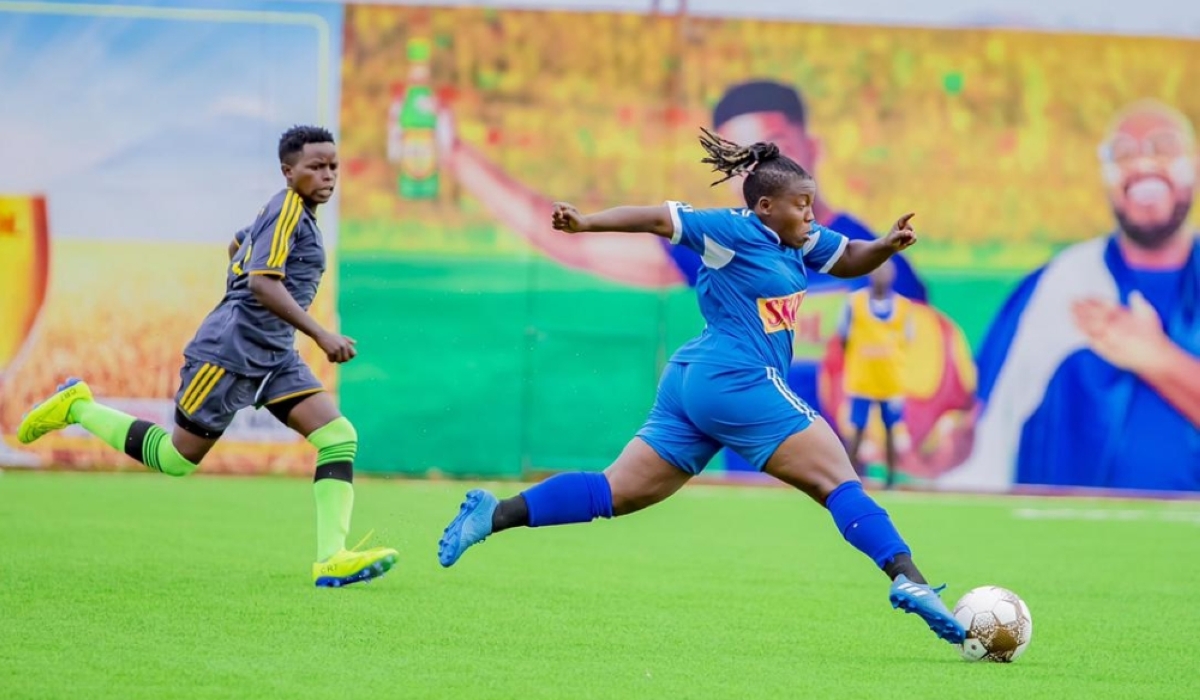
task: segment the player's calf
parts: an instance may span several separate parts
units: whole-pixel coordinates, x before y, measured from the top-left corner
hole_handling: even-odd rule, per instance
[[[346,540],[350,527],[354,502],[353,467],[357,452],[357,432],[349,420],[339,415],[310,433],[306,439],[319,450],[313,484],[317,519],[317,560],[312,567],[314,584],[319,587],[339,587],[380,577],[393,568],[398,558],[396,550],[380,546],[359,552],[357,547],[346,549]],[[304,428],[312,416],[337,412],[328,397],[316,395],[307,399],[308,407],[293,415],[281,418]]]
[[[171,476],[182,477],[193,473],[199,466],[199,458],[189,460],[175,445],[176,438],[154,423],[135,419],[126,431],[123,449],[127,455],[150,468]],[[211,444],[200,453],[201,458],[208,450]]]
[[[556,475],[504,501],[499,501],[491,493],[481,490],[471,490],[466,496],[457,515],[445,529],[439,543],[439,562],[445,567],[453,566],[468,548],[483,541],[493,533],[515,527],[542,527],[587,522],[598,518],[610,518],[614,516],[612,490],[604,473],[575,472]]]
[[[170,436],[157,425],[96,402],[85,382],[73,378],[60,387],[58,392],[31,411],[21,425],[18,436],[24,442],[31,442],[46,433],[76,423],[114,449],[121,451],[152,469],[175,476],[188,475],[197,468],[197,464],[183,457],[173,446]]]
[[[689,480],[690,474],[669,464],[643,439],[633,439],[605,473],[579,472],[558,474],[504,501],[499,501],[487,491],[475,490],[468,493],[457,515],[445,529],[439,543],[439,561],[446,567],[453,565],[466,550],[496,532],[515,527],[542,527],[589,522],[598,518],[606,519],[628,514],[662,501],[677,491]]]
[[[340,416],[325,425],[311,432],[306,439],[318,449],[316,468],[314,475],[314,493],[317,509],[317,562],[324,561],[345,549],[354,502],[353,479],[353,464],[357,451],[357,432],[348,419]]]
[[[858,481],[847,481],[836,488],[826,497],[824,502],[840,532],[849,543],[872,559],[892,579],[902,574],[917,582],[926,582],[911,560],[911,552],[892,522],[888,513],[869,496]]]
[[[515,496],[498,502],[492,514],[491,532],[497,532],[514,527],[540,527],[587,522],[599,518],[612,518],[614,514],[614,498],[609,482],[604,474],[585,472],[575,472],[556,475]]]
[[[930,587],[912,560],[910,549],[896,529],[886,511],[864,492],[861,483],[853,481],[841,484],[826,499],[825,504],[846,540],[873,560],[893,581],[888,597],[893,607],[919,615],[940,638],[953,643],[960,643],[965,636],[965,631],[942,602],[938,593],[942,590]]]

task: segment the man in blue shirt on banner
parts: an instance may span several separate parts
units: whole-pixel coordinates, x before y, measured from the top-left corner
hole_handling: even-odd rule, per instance
[[[1196,188],[1197,146],[1191,122],[1178,111],[1157,102],[1142,101],[1120,113],[1100,151],[1103,179],[1118,228],[1113,234],[1070,246],[1025,279],[1002,307],[979,351],[979,397],[983,407],[970,459],[940,481],[943,486],[1002,490],[1015,483],[1128,489],[1200,491],[1200,246],[1187,222]]]

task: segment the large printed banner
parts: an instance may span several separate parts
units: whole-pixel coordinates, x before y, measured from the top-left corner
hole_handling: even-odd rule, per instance
[[[26,449],[13,436],[22,414],[68,376],[85,377],[101,400],[142,418],[171,426],[183,348],[204,315],[221,299],[228,263],[227,244],[283,185],[276,153],[278,134],[294,123],[320,123],[335,127],[341,8],[325,4],[224,2],[86,5],[26,2],[0,4],[0,36],[5,36],[0,127],[12,166],[0,174],[0,436],[0,464],[83,467],[132,463],[76,428],[50,435]],[[311,449],[266,412],[243,411],[204,466],[205,472],[304,472],[312,467]],[[313,311],[324,324],[336,326],[336,258],[331,256],[331,270]],[[337,391],[337,374],[309,342],[299,346],[327,387]],[[331,240],[336,236],[336,209],[321,212],[322,229]]]
[[[1200,260],[1193,233],[1200,42],[974,29],[931,29],[626,14],[288,2],[0,2],[6,71],[0,72],[0,125],[13,167],[0,175],[0,464],[87,467],[129,463],[76,428],[25,448],[12,438],[23,411],[68,376],[85,376],[103,401],[169,426],[183,345],[223,292],[229,240],[282,185],[275,154],[277,134],[294,123],[316,122],[338,130],[343,166],[339,199],[320,213],[332,262],[313,312],[358,340],[359,358],[336,372],[303,338],[298,346],[357,426],[362,444],[358,465],[366,471],[515,477],[542,470],[604,468],[636,431],[651,406],[660,372],[673,351],[703,327],[693,293],[701,260],[658,239],[627,235],[567,237],[549,230],[550,202],[565,199],[585,210],[679,199],[701,208],[742,205],[737,181],[715,186],[695,139],[702,125],[742,143],[769,139],[818,177],[820,221],[858,239],[883,233],[899,215],[914,210],[921,243],[896,264],[891,289],[914,303],[901,324],[906,367],[898,397],[870,372],[859,338],[875,308],[850,296],[867,284],[816,276],[801,306],[784,310],[798,333],[787,385],[853,441],[863,393],[902,418],[893,430],[900,482],[934,488],[1088,487],[1200,491]],[[312,463],[310,448],[263,412],[245,411],[203,467],[208,472],[305,472]],[[886,430],[877,404],[865,420],[860,456],[876,477],[885,458]],[[710,473],[747,472],[741,456],[724,451]]]
[[[715,187],[695,139],[702,125],[742,143],[770,139],[819,178],[818,219],[854,237],[867,238],[914,210],[921,244],[897,264],[894,290],[915,301],[905,384],[895,436],[902,482],[975,488],[1038,484],[1136,489],[1200,490],[1200,266],[1191,226],[1196,167],[1192,120],[1200,115],[1200,42],[978,30],[947,30],[646,16],[356,5],[347,7],[342,84],[342,152],[347,164],[341,213],[345,321],[375,354],[347,372],[346,401],[376,408],[359,422],[365,445],[382,448],[402,425],[411,439],[394,458],[379,448],[362,452],[369,468],[485,474],[540,468],[603,468],[638,428],[653,401],[658,372],[675,347],[702,328],[691,289],[701,262],[657,239],[626,235],[565,237],[548,229],[549,202],[566,199],[585,209],[682,199],[696,206],[741,206],[737,183]],[[787,383],[851,437],[848,394],[842,369],[859,360],[843,352],[840,328],[849,293],[865,285],[817,277],[796,316],[796,360]],[[884,430],[877,413],[865,426],[863,461],[881,462]],[[739,456],[725,453],[716,468],[745,469]]]

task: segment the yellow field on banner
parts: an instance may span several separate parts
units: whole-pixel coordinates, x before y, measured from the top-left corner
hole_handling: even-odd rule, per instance
[[[37,318],[46,294],[49,253],[45,200],[39,196],[17,196],[0,194],[0,376],[13,361],[23,346]]]

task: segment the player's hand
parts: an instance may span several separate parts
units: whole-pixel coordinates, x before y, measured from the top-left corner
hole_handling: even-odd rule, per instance
[[[915,233],[910,222],[916,213],[908,213],[898,219],[893,226],[885,239],[885,243],[896,252],[902,251],[913,245],[917,240]]]
[[[1085,337],[1089,346],[1096,354],[1116,367],[1133,372],[1140,372],[1160,361],[1169,349],[1170,341],[1163,330],[1161,321],[1156,311],[1140,293],[1135,291],[1130,296],[1128,307],[1105,300],[1090,298],[1075,301],[1072,305],[1072,313],[1075,324]]]
[[[585,218],[573,205],[562,202],[555,202],[553,206],[552,220],[553,228],[568,233],[575,233],[584,232],[587,230]]]
[[[356,341],[352,338],[335,333],[326,332],[318,336],[315,340],[330,362],[337,363],[345,363],[357,356],[357,352],[355,348]]]

